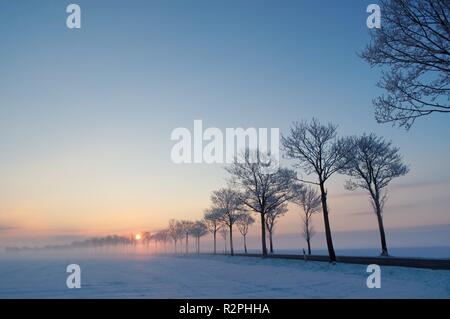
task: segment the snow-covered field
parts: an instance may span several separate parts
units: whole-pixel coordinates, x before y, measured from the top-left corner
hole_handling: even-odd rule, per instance
[[[366,285],[366,265],[331,264],[315,262],[307,262],[296,260],[279,260],[244,257],[214,256],[164,256],[131,254],[118,256],[80,255],[79,254],[51,256],[9,253],[0,255],[0,298],[450,298],[450,271],[402,268],[398,267],[382,267],[380,289],[369,289]],[[67,289],[66,284],[66,266],[72,263],[80,264],[81,270],[82,289]]]

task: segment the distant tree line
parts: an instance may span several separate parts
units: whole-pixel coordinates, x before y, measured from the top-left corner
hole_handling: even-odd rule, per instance
[[[15,247],[13,246],[5,247],[5,251],[18,251],[41,250],[64,250],[78,248],[87,248],[110,247],[128,246],[135,243],[132,239],[127,237],[115,235],[109,235],[104,237],[95,237],[80,241],[75,241],[69,244],[57,245],[34,246],[32,247],[25,246],[21,247]]]

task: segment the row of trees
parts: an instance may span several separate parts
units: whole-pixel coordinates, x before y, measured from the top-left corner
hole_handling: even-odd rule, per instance
[[[214,253],[217,253],[217,235],[220,235],[225,241],[225,251],[227,251],[226,241],[230,235],[230,248],[231,254],[234,254],[234,249],[232,236],[233,232],[233,226],[236,226],[244,238],[244,249],[247,254],[246,237],[250,226],[254,223],[254,218],[247,212],[237,213],[231,208],[227,211],[216,209],[205,212],[204,218],[198,221],[178,220],[171,219],[169,222],[168,228],[154,233],[144,233],[143,238],[144,244],[148,245],[152,240],[155,244],[162,243],[165,248],[169,241],[173,242],[175,253],[183,251],[182,246],[184,240],[184,253],[189,253],[189,238],[192,237],[195,239],[196,252],[200,253],[200,239],[209,232],[213,235],[214,243]],[[228,196],[232,196],[227,190]]]
[[[216,190],[211,195],[211,206],[206,211],[202,220],[197,222],[171,220],[167,229],[151,235],[150,239],[166,242],[170,238],[174,243],[174,250],[177,251],[177,243],[185,241],[185,251],[188,252],[188,243],[190,235],[195,238],[198,253],[201,238],[209,232],[213,235],[214,254],[217,250],[216,238],[218,234],[229,238],[230,254],[234,256],[233,232],[237,228],[243,237],[244,243],[244,252],[248,251],[246,237],[250,227],[255,221],[251,214],[256,214],[260,217],[262,255],[267,256],[268,252],[273,253],[273,235],[278,220],[286,214],[289,202],[296,204],[302,209],[303,232],[308,248],[308,254],[311,254],[311,239],[315,233],[312,220],[317,213],[322,212],[326,242],[330,261],[336,261],[329,216],[327,183],[336,173],[348,176],[345,186],[348,190],[362,189],[367,191],[379,227],[381,246],[381,255],[388,255],[388,251],[383,221],[383,210],[387,197],[387,187],[394,178],[404,175],[408,172],[408,167],[403,162],[398,148],[382,138],[373,134],[348,137],[337,137],[337,125],[329,124],[322,124],[315,119],[309,122],[294,122],[288,135],[281,137],[285,157],[294,161],[294,169],[281,167],[274,171],[267,171],[266,166],[275,159],[256,150],[245,150],[240,160],[225,168],[230,175],[227,187]],[[269,251],[266,243],[267,237],[269,241]]]
[[[349,177],[345,187],[350,190],[362,189],[368,192],[380,233],[381,255],[388,255],[386,239],[383,222],[383,210],[387,197],[386,189],[392,179],[406,174],[409,170],[403,163],[398,149],[382,138],[371,134],[358,137],[337,138],[335,124],[322,125],[314,119],[311,123],[294,123],[288,136],[282,138],[286,157],[295,160],[295,169],[301,169],[310,179],[299,178],[294,170],[282,169],[272,174],[265,174],[263,161],[255,163],[249,160],[250,152],[246,151],[244,163],[236,163],[227,169],[231,175],[229,194],[237,198],[237,203],[225,208],[217,203],[223,199],[213,194],[213,207],[205,217],[220,215],[219,228],[213,226],[214,240],[219,229],[229,228],[230,249],[233,254],[232,231],[237,216],[249,211],[260,215],[262,248],[263,255],[267,254],[265,230],[269,231],[270,249],[273,250],[272,236],[275,221],[284,214],[287,202],[295,202],[303,208],[304,233],[310,253],[310,240],[314,232],[312,225],[312,215],[321,211],[323,216],[328,253],[331,261],[335,261],[335,255],[329,218],[327,183],[336,173],[344,174]],[[378,84],[386,92],[373,101],[377,121],[381,123],[391,122],[409,129],[417,118],[440,113],[450,114],[450,22],[450,2],[446,0],[381,0],[382,16],[382,28],[372,30],[370,43],[359,55],[371,65],[383,68],[383,75]]]
[[[363,189],[368,192],[370,201],[377,219],[381,242],[381,255],[388,255],[383,219],[383,210],[387,197],[387,186],[394,178],[408,174],[408,168],[403,162],[398,148],[393,146],[391,142],[386,141],[381,137],[372,134],[355,137],[347,137],[341,138],[337,137],[337,126],[332,124],[323,125],[314,119],[311,123],[301,122],[294,123],[289,135],[283,138],[282,142],[287,157],[296,161],[295,167],[302,169],[309,176],[316,177],[311,180],[301,180],[301,182],[314,185],[319,189],[324,222],[326,239],[329,255],[331,262],[336,260],[329,219],[329,214],[326,184],[334,174],[339,173],[349,176],[345,186],[349,190]]]
[[[152,241],[156,244],[161,243],[164,245],[164,249],[166,250],[166,246],[169,241],[173,241],[174,245],[174,253],[178,252],[178,243],[181,243],[185,238],[185,252],[188,253],[189,251],[189,236],[195,237],[196,243],[196,250],[198,254],[200,251],[200,238],[208,233],[207,227],[204,221],[198,221],[194,222],[185,220],[182,221],[170,220],[168,228],[154,233],[149,233],[147,232],[143,234],[143,243],[148,245]]]
[[[284,137],[282,142],[286,157],[295,161],[295,169],[301,169],[309,178],[298,177],[294,170],[283,168],[269,175],[264,169],[265,160],[254,162],[248,159],[266,155],[245,151],[243,163],[236,163],[227,169],[231,176],[230,187],[216,192],[212,195],[212,207],[205,216],[204,222],[214,235],[214,251],[216,246],[216,232],[228,229],[230,238],[230,250],[233,254],[232,230],[234,225],[251,212],[259,214],[261,221],[262,254],[267,255],[266,229],[269,233],[270,250],[273,251],[272,236],[276,220],[285,213],[287,202],[298,203],[303,209],[303,227],[310,254],[310,240],[314,233],[312,218],[318,212],[322,212],[330,262],[336,260],[329,218],[327,183],[336,174],[346,174],[349,178],[345,186],[349,190],[363,189],[368,192],[380,233],[381,255],[388,255],[383,219],[383,210],[387,197],[386,188],[393,179],[406,174],[409,170],[403,163],[398,149],[389,142],[373,134],[356,137],[338,138],[334,124],[323,125],[314,119],[311,123],[294,123],[289,135]],[[382,16],[382,28],[372,30],[370,43],[360,55],[372,66],[381,66],[384,71],[379,85],[386,93],[374,100],[376,118],[380,123],[391,122],[409,129],[417,118],[439,113],[450,113],[450,26],[450,2],[446,0],[381,0]]]
[[[294,170],[286,168],[282,168],[272,173],[265,172],[263,163],[268,163],[267,159],[254,162],[249,159],[259,158],[266,155],[260,153],[252,154],[247,149],[243,162],[237,162],[227,169],[232,176],[231,180],[232,188],[238,190],[241,203],[250,210],[259,214],[261,219],[262,249],[263,256],[267,254],[265,235],[267,225],[266,220],[282,215],[287,203],[292,202],[299,204],[304,209],[304,232],[308,244],[313,233],[311,222],[312,215],[321,209],[324,223],[326,240],[330,261],[336,260],[329,217],[327,183],[334,174],[339,173],[349,177],[345,186],[349,190],[363,189],[367,191],[376,216],[380,233],[382,255],[388,255],[386,239],[383,222],[383,210],[387,197],[386,187],[394,178],[404,175],[408,172],[408,168],[402,161],[399,149],[384,139],[373,134],[348,137],[337,137],[337,126],[332,124],[322,124],[314,118],[311,122],[294,122],[289,134],[282,137],[282,143],[286,158],[294,160],[294,168],[301,170],[308,178],[300,178]],[[271,229],[267,227],[271,234]]]

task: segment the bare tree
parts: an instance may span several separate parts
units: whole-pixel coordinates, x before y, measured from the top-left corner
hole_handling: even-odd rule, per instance
[[[297,160],[296,166],[303,169],[307,175],[315,174],[318,181],[301,181],[319,186],[321,194],[321,201],[324,220],[326,239],[330,262],[336,262],[336,257],[333,245],[331,230],[329,219],[329,212],[327,202],[327,190],[325,186],[326,182],[332,175],[345,167],[347,163],[345,155],[351,151],[351,143],[346,139],[337,139],[337,126],[330,123],[326,125],[321,124],[318,120],[314,119],[310,122],[295,122],[290,132],[290,136],[283,136],[282,141],[287,157]]]
[[[247,250],[246,237],[248,233],[249,228],[255,221],[253,217],[247,212],[241,214],[239,219],[237,222],[237,227],[239,231],[243,237],[244,241],[244,250],[247,255]]]
[[[180,222],[173,219],[169,221],[169,229],[168,227],[169,234],[172,239],[174,242],[174,252],[177,253],[177,242],[183,238],[184,236],[183,228],[181,223]]]
[[[198,255],[200,252],[200,238],[207,234],[208,233],[208,229],[206,225],[203,221],[198,221],[194,223],[191,229],[191,233],[194,237],[196,240],[196,249]]]
[[[261,220],[262,255],[267,256],[265,215],[269,212],[289,201],[295,196],[296,178],[296,173],[292,170],[284,168],[280,168],[276,170],[267,170],[267,163],[274,163],[274,159],[258,151],[252,151],[246,150],[242,157],[239,161],[235,161],[227,170],[232,176],[232,182],[240,192],[241,199],[244,205],[252,211],[260,214]]]
[[[192,221],[190,221],[184,220],[180,222],[182,230],[184,234],[185,238],[185,252],[187,255],[189,251],[188,246],[189,236],[191,233],[192,228],[194,224]]]
[[[151,240],[152,242],[153,240],[153,247],[154,251],[157,251],[158,245],[158,240],[157,233],[151,233],[149,236],[149,244]]]
[[[267,212],[265,220],[267,229],[269,234],[269,241],[270,253],[274,253],[273,244],[273,235],[275,228],[275,226],[279,218],[286,214],[288,210],[287,208],[287,204],[285,202],[285,204],[278,206],[274,209],[268,212]]]
[[[143,244],[146,246],[147,250],[150,244],[150,242],[152,238],[152,234],[149,232],[147,231],[142,234],[142,238]]]
[[[383,208],[387,198],[387,192],[385,189],[394,178],[402,176],[408,173],[409,169],[403,162],[398,148],[392,146],[392,142],[387,142],[382,138],[370,133],[354,139],[355,147],[353,152],[349,155],[350,165],[343,171],[352,178],[346,182],[346,189],[353,190],[360,188],[367,190],[370,195],[370,200],[377,218],[380,234],[382,251],[381,255],[387,256],[388,252],[383,222]]]
[[[167,243],[169,240],[169,230],[167,229],[163,229],[165,230],[162,230],[157,233],[157,238],[158,236],[159,240],[163,242],[164,253],[168,252],[167,251]]]
[[[314,228],[312,222],[312,218],[314,214],[319,212],[321,207],[321,198],[316,189],[311,186],[307,186],[300,191],[297,198],[293,201],[301,207],[304,213],[302,217],[303,223],[303,235],[307,243],[308,249],[308,254],[311,255],[311,246],[310,242],[315,233]]]
[[[381,88],[385,89],[387,94],[379,97],[374,100],[376,120],[381,123],[392,122],[409,129],[417,118],[434,113],[450,113],[450,25],[449,21],[450,13],[450,1],[446,0],[381,0],[380,5],[382,12],[382,27],[371,32],[371,42],[360,55],[372,66],[377,66],[388,68],[378,84]]]
[[[214,254],[216,254],[216,237],[218,230],[222,227],[221,220],[221,214],[222,214],[220,210],[211,209],[210,211],[205,212],[204,216],[204,220],[208,229],[212,234],[213,235],[214,249]]]
[[[219,230],[219,232],[224,241],[224,245],[225,251],[223,252],[227,253],[227,243],[228,233],[229,231],[227,227],[221,227]]]
[[[221,220],[224,225],[229,228],[230,244],[230,254],[234,256],[233,241],[233,226],[237,221],[239,219],[240,213],[239,209],[241,205],[240,197],[238,192],[230,188],[222,188],[214,192],[211,196],[211,200],[214,210],[221,212],[220,217]]]

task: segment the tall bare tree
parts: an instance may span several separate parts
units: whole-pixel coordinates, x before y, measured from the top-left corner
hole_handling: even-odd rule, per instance
[[[230,254],[234,256],[233,239],[233,225],[238,221],[240,214],[241,199],[238,192],[230,188],[222,188],[214,192],[211,196],[212,207],[216,210],[221,212],[220,218],[224,226],[228,227],[229,231],[230,241]]]
[[[269,212],[289,201],[294,197],[297,184],[296,179],[296,173],[292,170],[284,168],[280,168],[276,170],[267,170],[267,163],[274,163],[274,159],[267,155],[258,151],[254,151],[246,150],[239,161],[235,161],[227,170],[232,176],[232,182],[240,192],[242,202],[250,210],[260,214],[261,220],[261,229],[262,255],[267,257],[266,230],[265,216]]]
[[[392,122],[409,129],[416,119],[434,113],[450,113],[450,1],[446,0],[380,0],[381,14],[381,28],[372,30],[370,43],[361,55],[370,65],[383,67],[385,71],[378,85],[386,91],[386,95],[382,95],[374,100],[376,120],[381,123]]]
[[[283,205],[278,206],[274,209],[268,212],[267,212],[265,220],[267,229],[269,234],[269,248],[270,254],[274,252],[273,240],[273,236],[275,229],[276,224],[279,218],[283,216],[288,212],[287,205],[285,202]]]
[[[337,126],[330,123],[326,125],[322,124],[314,118],[311,122],[294,122],[289,136],[283,136],[282,143],[287,157],[293,159],[297,159],[296,167],[301,168],[309,175],[314,174],[318,180],[314,181],[301,181],[319,186],[321,194],[321,200],[324,222],[326,239],[330,262],[335,262],[336,258],[332,238],[327,200],[327,194],[326,183],[332,175],[345,167],[347,163],[346,154],[351,152],[351,144],[347,139],[337,138]]]
[[[247,246],[246,237],[248,233],[249,228],[255,221],[253,217],[247,212],[243,213],[242,213],[238,221],[237,222],[237,227],[239,231],[243,237],[244,241],[244,249],[246,255],[247,253]]]
[[[311,186],[307,186],[300,191],[294,202],[302,208],[303,212],[302,220],[303,222],[303,235],[307,243],[308,249],[308,254],[311,255],[311,238],[314,236],[315,232],[312,222],[313,215],[320,212],[321,204],[321,198],[316,189]]]
[[[204,213],[204,220],[208,229],[211,233],[213,236],[214,254],[216,254],[216,242],[217,233],[222,226],[221,219],[222,212],[216,209],[212,209]]]
[[[354,139],[355,146],[352,153],[348,154],[350,165],[343,171],[352,178],[346,182],[346,188],[350,190],[354,190],[359,188],[367,190],[370,196],[370,200],[377,218],[380,234],[382,251],[381,255],[387,256],[388,252],[383,222],[383,208],[387,198],[387,193],[386,188],[393,179],[407,174],[409,170],[407,166],[402,163],[402,158],[397,147],[392,146],[392,142],[387,142],[382,138],[370,133]]]

